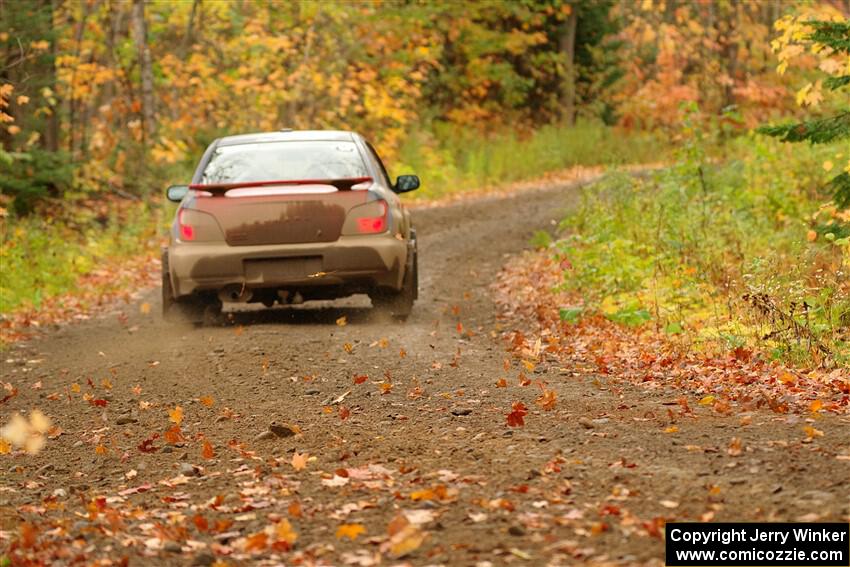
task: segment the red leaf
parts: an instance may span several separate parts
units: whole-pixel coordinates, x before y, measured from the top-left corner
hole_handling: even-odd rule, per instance
[[[145,453],[152,453],[158,450],[158,447],[154,446],[153,443],[159,437],[159,433],[155,433],[149,438],[145,440],[137,447],[140,452]]]
[[[512,406],[512,411],[507,416],[507,422],[508,426],[513,427],[524,426],[524,416],[527,415],[527,407],[521,402],[514,402]]]

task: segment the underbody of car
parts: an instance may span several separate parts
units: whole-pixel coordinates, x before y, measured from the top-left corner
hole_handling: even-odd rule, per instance
[[[169,200],[180,202],[170,233],[169,245],[163,252],[163,313],[168,317],[179,317],[197,322],[217,317],[225,303],[259,302],[267,306],[343,297],[357,293],[368,293],[374,304],[402,319],[407,317],[417,296],[418,270],[416,234],[397,194],[417,188],[420,181],[414,176],[401,176],[392,184],[375,149],[356,133],[333,131],[284,131],[222,138],[210,145],[198,166],[191,185],[169,187]]]

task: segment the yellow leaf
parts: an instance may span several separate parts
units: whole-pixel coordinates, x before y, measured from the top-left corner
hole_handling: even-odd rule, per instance
[[[79,393],[81,390],[81,388],[79,384],[77,383],[72,383],[71,386],[71,391],[74,393]]]
[[[151,309],[151,307],[149,303],[145,302],[141,304],[140,305],[139,309],[141,314],[146,315],[150,313]]]
[[[347,317],[345,316],[339,317],[341,318],[336,319],[336,325],[340,326],[344,326],[347,325]]]
[[[709,394],[702,398],[699,402],[700,405],[706,406],[711,405],[715,402],[716,398],[714,395]]]
[[[809,439],[812,439],[816,437],[821,437],[824,435],[823,431],[817,429],[810,425],[803,426],[804,431]]]
[[[292,526],[288,520],[284,519],[275,524],[275,529],[274,529],[276,541],[279,542],[284,542],[290,545],[294,544],[298,537],[298,534],[293,530]]]
[[[823,402],[820,400],[815,400],[811,402],[810,406],[810,410],[813,414],[819,411],[823,408]]]
[[[779,381],[784,384],[792,384],[796,381],[796,377],[792,374],[788,372],[785,372],[779,377]]]
[[[181,406],[177,405],[173,410],[168,410],[169,416],[169,420],[178,425],[182,424],[183,416],[183,410]]]
[[[409,554],[419,548],[427,536],[427,533],[422,531],[414,524],[407,524],[397,533],[390,538],[390,552],[393,557],[397,559]]]
[[[663,431],[666,433],[676,433],[680,430],[679,429],[676,425],[673,425],[668,427]]]
[[[339,526],[336,532],[336,538],[341,539],[345,537],[353,541],[361,534],[365,533],[365,527],[361,524],[344,524]]]
[[[823,163],[823,169],[828,172],[832,170],[834,166],[833,162],[830,160],[828,160]]]
[[[1,438],[0,439],[0,455],[2,455],[7,454],[11,452],[11,446],[5,439]]]

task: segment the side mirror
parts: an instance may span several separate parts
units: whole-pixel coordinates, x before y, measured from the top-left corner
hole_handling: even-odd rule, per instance
[[[167,196],[168,200],[173,202],[178,203],[185,197],[189,190],[189,185],[173,185],[167,188]]]
[[[402,193],[412,191],[420,187],[420,179],[415,175],[400,175],[397,179],[394,187],[393,188],[396,193]]]

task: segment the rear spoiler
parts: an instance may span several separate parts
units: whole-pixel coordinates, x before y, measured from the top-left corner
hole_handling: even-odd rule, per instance
[[[324,179],[282,180],[247,182],[241,182],[218,184],[193,184],[189,185],[189,189],[199,191],[205,191],[214,194],[223,194],[232,189],[288,185],[330,185],[336,187],[336,189],[345,191],[350,190],[356,185],[373,181],[373,177],[358,177],[356,178]]]

